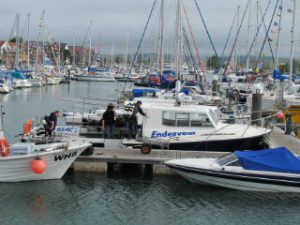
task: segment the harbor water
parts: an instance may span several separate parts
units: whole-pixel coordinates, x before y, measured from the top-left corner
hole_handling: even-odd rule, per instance
[[[137,224],[150,225],[170,224],[174,225],[191,224],[212,224],[216,225],[221,224],[253,225],[260,224],[268,225],[281,224],[298,224],[300,219],[300,195],[296,194],[242,192],[220,188],[209,187],[193,184],[177,176],[165,176],[145,177],[137,173],[114,174],[109,176],[95,173],[76,173],[72,176],[67,175],[61,180],[41,181],[17,183],[0,183],[1,194],[0,198],[1,210],[0,225],[11,224],[39,224],[43,225],[62,224],[108,224],[112,225]],[[64,100],[61,98],[77,98],[86,97],[104,99],[115,99],[116,83],[103,83],[73,82],[69,85],[50,86],[20,90],[15,90],[7,95],[0,95],[0,99],[6,113],[4,117],[4,128],[11,142],[17,139],[15,135],[21,133],[25,120],[48,114],[56,109],[70,111],[74,110],[74,102]]]
[[[128,176],[122,176],[108,177],[97,174],[76,173],[73,177],[66,177],[62,180],[57,180],[37,182],[29,182],[10,184],[0,184],[1,192],[1,214],[0,221],[1,225],[10,224],[32,224],[43,225],[62,224],[66,225],[103,224],[118,225],[122,224],[165,225],[170,224],[175,225],[190,224],[208,225],[212,224],[217,225],[229,224],[234,225],[274,225],[299,224],[300,196],[296,194],[260,193],[242,192],[212,187],[206,187],[190,183],[178,177],[163,177],[147,178]]]

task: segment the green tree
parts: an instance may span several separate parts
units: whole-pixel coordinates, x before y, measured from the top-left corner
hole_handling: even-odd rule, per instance
[[[282,64],[278,66],[281,73],[282,74],[289,71],[289,64],[287,63],[283,64]]]
[[[207,66],[208,68],[212,68],[214,69],[219,68],[220,64],[219,59],[216,55],[213,56],[208,58],[207,62]]]
[[[16,42],[16,37],[12,38],[8,41],[11,42]],[[22,43],[23,42],[23,38],[21,37],[19,37],[19,43]]]

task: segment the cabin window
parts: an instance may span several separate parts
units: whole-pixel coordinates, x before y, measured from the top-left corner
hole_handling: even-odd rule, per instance
[[[162,120],[163,125],[169,126],[186,127],[213,127],[213,125],[207,115],[203,113],[189,113],[163,112],[163,122]]]
[[[202,113],[192,113],[191,116],[191,126],[194,127],[211,127],[213,126],[210,120],[206,114]]]
[[[181,126],[189,126],[189,113],[176,113],[176,123],[177,121],[176,125],[180,127]]]
[[[172,126],[176,126],[176,116],[175,112],[163,112],[163,125]]]

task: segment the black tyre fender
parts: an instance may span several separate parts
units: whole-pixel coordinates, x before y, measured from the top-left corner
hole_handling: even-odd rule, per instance
[[[148,144],[143,144],[141,148],[141,152],[144,154],[149,154],[150,153],[152,149],[150,145]]]

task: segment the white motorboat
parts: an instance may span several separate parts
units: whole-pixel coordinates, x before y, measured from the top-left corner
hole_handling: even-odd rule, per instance
[[[213,185],[221,187],[246,191],[259,191],[282,192],[300,192],[300,159],[283,147],[279,147],[279,148],[256,151],[238,151],[224,156],[217,159],[213,158],[200,158],[186,159],[170,160],[165,162],[165,165],[171,168],[177,173],[192,182],[208,185]]]
[[[272,131],[265,128],[253,126],[249,124],[227,124],[221,121],[218,108],[213,106],[206,106],[190,104],[172,105],[160,104],[153,104],[143,104],[143,109],[149,117],[143,119],[142,126],[142,137],[151,141],[163,140],[169,143],[169,148],[175,150],[192,150],[197,151],[201,150],[220,151],[232,151],[238,149],[253,149],[255,150],[263,148],[264,137]]]

